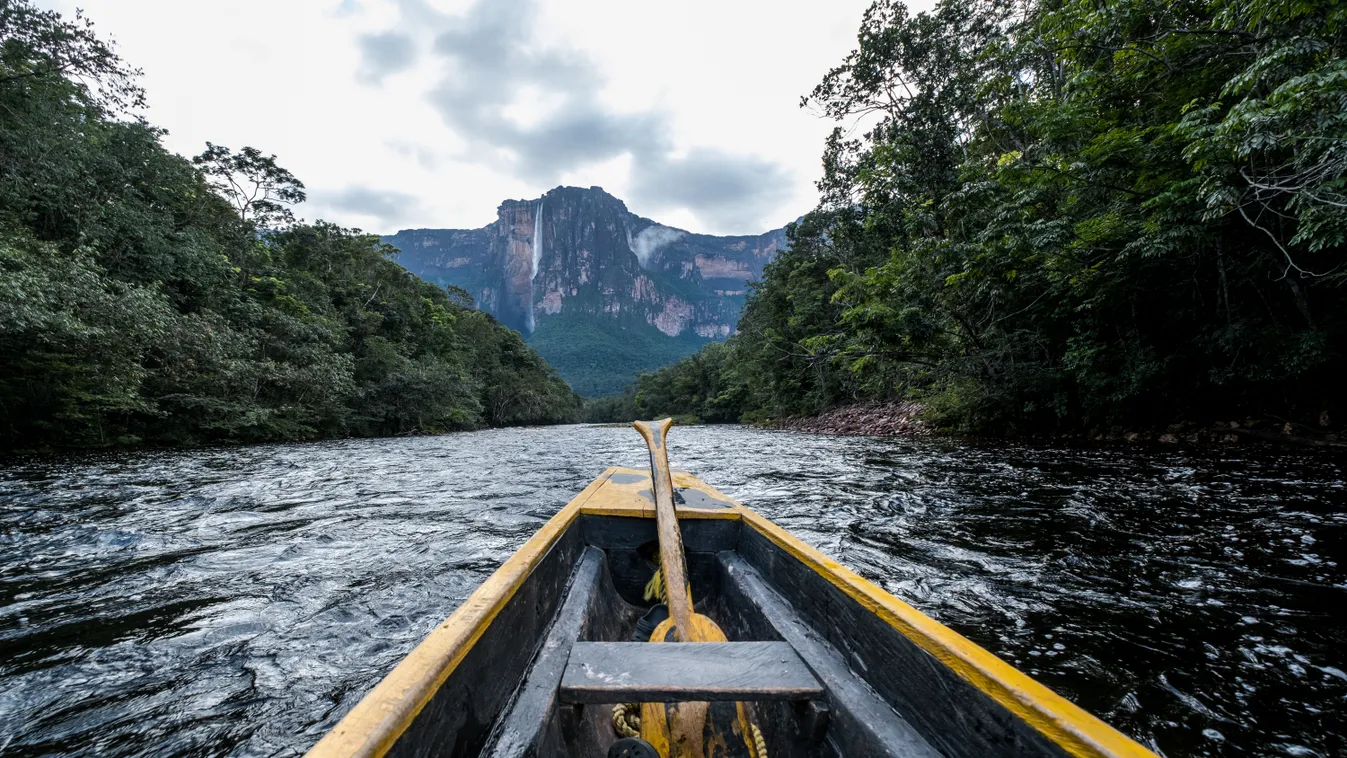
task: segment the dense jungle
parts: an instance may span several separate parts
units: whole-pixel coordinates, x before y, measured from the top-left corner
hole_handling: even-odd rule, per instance
[[[1347,158],[1347,8],[1336,2],[1253,0],[1081,0],[940,2],[932,12],[912,14],[898,0],[879,0],[866,12],[857,48],[802,100],[802,106],[840,123],[825,146],[820,206],[790,229],[790,249],[771,263],[751,295],[736,335],[665,369],[643,375],[627,393],[591,404],[592,420],[680,414],[712,422],[762,421],[814,414],[831,407],[866,401],[916,400],[941,428],[965,432],[1102,434],[1122,428],[1158,429],[1186,422],[1254,418],[1322,430],[1341,417],[1347,334],[1347,268],[1343,268]]]
[[[135,115],[145,96],[133,71],[83,16],[68,20],[20,1],[0,5],[0,450],[241,442],[401,434],[573,420],[580,400],[522,338],[471,307],[471,297],[420,281],[402,268],[376,236],[326,223],[298,221],[292,208],[305,199],[304,184],[260,150],[211,145],[190,161],[161,147],[162,131]]]

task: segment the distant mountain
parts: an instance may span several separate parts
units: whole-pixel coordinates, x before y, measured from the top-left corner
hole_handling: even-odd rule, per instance
[[[733,333],[744,303],[747,282],[760,278],[764,267],[786,243],[784,228],[753,236],[714,236],[689,233],[630,213],[623,202],[599,188],[557,187],[536,200],[507,200],[499,206],[496,221],[477,230],[409,229],[383,239],[400,250],[399,262],[424,280],[459,287],[471,294],[480,308],[521,333],[584,396],[618,393],[638,372],[662,366],[694,351],[710,340],[723,340]]]

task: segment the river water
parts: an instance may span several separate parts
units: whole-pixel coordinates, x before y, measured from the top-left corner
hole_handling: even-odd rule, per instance
[[[448,436],[34,459],[0,469],[0,755],[293,755],[301,753],[559,507],[609,464],[645,466],[643,444],[629,428],[575,426],[497,430]],[[1347,754],[1347,495],[1343,458],[1301,450],[1092,448],[826,437],[732,427],[691,427],[671,433],[671,459],[1004,658],[1165,756],[1248,755],[1325,756]]]

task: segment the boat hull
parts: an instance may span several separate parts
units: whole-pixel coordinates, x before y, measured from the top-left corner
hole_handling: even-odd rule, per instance
[[[718,623],[731,641],[788,642],[823,688],[822,698],[755,702],[754,710],[773,758],[827,756],[1153,756],[1149,751],[969,641],[848,570],[779,527],[686,473],[676,472],[677,510],[696,610]],[[650,475],[634,469],[609,468],[551,519],[308,753],[315,758],[355,756],[603,756],[616,737],[609,703],[571,702],[560,684],[574,643],[627,641],[650,604],[642,595],[652,572],[656,525]]]

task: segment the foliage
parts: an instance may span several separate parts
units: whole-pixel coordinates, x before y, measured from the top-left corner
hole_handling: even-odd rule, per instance
[[[126,67],[116,54],[114,46],[99,39],[93,29],[92,22],[77,10],[73,21],[65,21],[58,12],[41,10],[22,0],[5,0],[0,6],[0,87],[25,79],[61,77],[84,84],[85,93],[95,104],[109,111],[118,112],[144,105],[144,92],[135,81],[140,72]]]
[[[590,400],[585,407],[585,420],[594,423],[651,419],[668,415],[680,416],[680,423],[722,423],[736,421],[740,414],[739,398],[743,388],[732,382],[726,383],[728,349],[725,343],[710,343],[700,351],[670,367],[640,375],[635,385],[621,394]]]
[[[619,392],[638,373],[667,365],[694,353],[709,341],[689,331],[672,339],[651,326],[628,326],[614,321],[598,321],[580,314],[563,313],[540,320],[536,331],[528,337],[528,342],[582,397],[598,397]]]
[[[705,391],[655,391],[704,381],[705,365],[693,359],[638,381],[632,399],[658,398],[659,412],[695,412],[712,387],[744,419],[800,414],[859,399],[898,396],[920,399],[949,427],[988,431],[1077,430],[1260,414],[1306,417],[1343,409],[1339,388],[1347,363],[1347,302],[1343,261],[1347,167],[1346,6],[1326,0],[1125,0],[1104,4],[1079,0],[940,2],[931,13],[912,15],[896,0],[878,0],[865,15],[856,50],[804,100],[807,105],[866,132],[836,130],[825,145],[822,205],[792,232],[792,249],[768,269]]]
[[[193,159],[193,164],[197,166],[215,191],[228,200],[238,211],[241,220],[261,228],[268,228],[294,223],[293,213],[288,206],[304,202],[306,198],[303,184],[287,170],[279,166],[274,155],[264,156],[257,148],[245,147],[236,154],[226,147],[207,142],[207,149]]]
[[[518,335],[470,308],[471,303],[407,274],[377,238],[327,224],[281,226],[290,219],[284,203],[302,200],[302,185],[272,159],[248,147],[236,154],[213,145],[197,165],[162,149],[159,131],[117,109],[139,97],[129,73],[82,19],[72,23],[12,1],[0,11],[0,268],[0,449],[303,439],[342,435],[381,435],[572,420],[580,401]],[[258,194],[225,199],[211,187],[222,171],[257,182]]]

